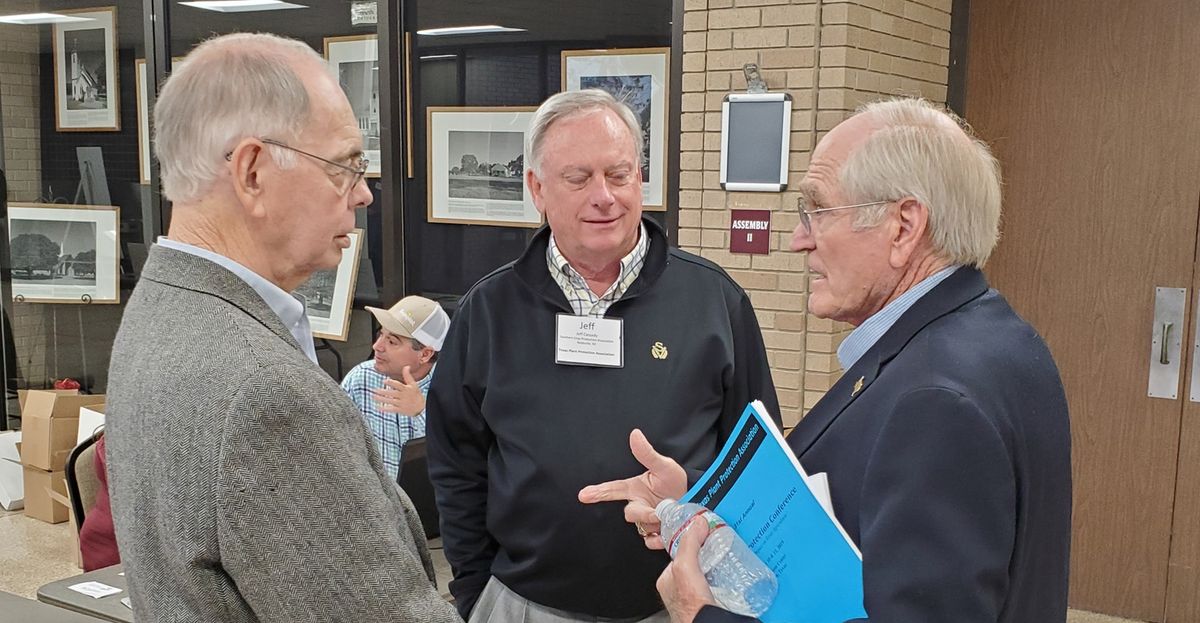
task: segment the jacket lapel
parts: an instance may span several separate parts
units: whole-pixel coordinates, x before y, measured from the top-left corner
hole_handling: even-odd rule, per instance
[[[789,444],[798,458],[813,445],[841,413],[863,394],[884,368],[916,334],[933,321],[954,311],[985,293],[989,286],[978,268],[961,267],[910,307],[896,322],[834,385],[801,421],[788,437]]]
[[[300,350],[299,345],[277,315],[251,286],[236,275],[219,265],[206,259],[187,253],[153,244],[141,277],[162,284],[206,294],[223,300],[247,314],[285,341]]]

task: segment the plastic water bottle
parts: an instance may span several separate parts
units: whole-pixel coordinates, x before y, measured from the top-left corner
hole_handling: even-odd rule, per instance
[[[725,609],[740,615],[757,617],[768,609],[778,592],[778,581],[773,572],[752,552],[744,541],[716,514],[695,503],[682,503],[665,498],[655,509],[661,524],[660,532],[665,546],[673,558],[683,531],[691,519],[699,517],[708,523],[710,532],[699,552],[700,567],[718,604]]]

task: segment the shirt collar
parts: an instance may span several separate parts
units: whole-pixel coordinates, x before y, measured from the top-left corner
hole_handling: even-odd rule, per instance
[[[906,311],[922,297],[957,270],[959,266],[950,266],[939,271],[921,281],[892,301],[857,327],[844,339],[837,352],[838,358],[843,370],[848,370],[885,334]]]
[[[161,246],[200,257],[210,261],[228,270],[245,282],[256,292],[279,318],[297,340],[306,354],[315,361],[315,352],[310,353],[312,346],[311,330],[303,331],[309,327],[303,298],[289,293],[247,267],[228,257],[210,250],[160,236],[156,242]]]
[[[437,366],[437,362],[434,362],[427,374],[416,382],[418,387],[423,390],[427,390],[432,381]]]
[[[606,292],[597,299],[619,298],[636,277],[644,263],[649,247],[649,235],[644,223],[640,223],[638,241],[630,252],[620,260],[620,271],[618,277]],[[551,232],[548,243],[546,256],[549,269],[556,282],[565,290],[571,287],[591,292],[585,280],[570,264],[557,245],[553,232]],[[570,293],[565,292],[570,300]]]
[[[620,282],[622,277],[627,274],[631,267],[639,261],[644,261],[648,248],[648,233],[643,222],[639,226],[639,238],[633,249],[620,260],[621,269],[620,275],[616,281]],[[569,275],[578,275],[567,259],[561,252],[557,244],[555,236],[551,231],[548,244],[547,253],[548,261],[551,267]]]

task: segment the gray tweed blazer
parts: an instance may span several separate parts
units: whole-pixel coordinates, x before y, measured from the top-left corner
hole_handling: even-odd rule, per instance
[[[330,377],[304,355],[281,321],[247,284],[219,265],[189,254],[154,246],[127,307],[113,348],[109,378],[107,444],[110,494],[120,552],[126,569],[135,618],[140,621],[460,621],[455,609],[438,595],[421,524],[407,497],[388,477],[356,406]]]

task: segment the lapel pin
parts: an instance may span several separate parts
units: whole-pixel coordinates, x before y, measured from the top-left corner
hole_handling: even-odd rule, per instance
[[[864,385],[864,377],[860,376],[860,378],[855,382],[851,396],[856,396],[862,389]]]
[[[660,342],[655,342],[651,349],[651,354],[654,359],[665,360],[668,356],[668,349]]]

